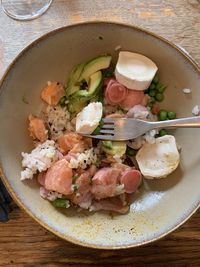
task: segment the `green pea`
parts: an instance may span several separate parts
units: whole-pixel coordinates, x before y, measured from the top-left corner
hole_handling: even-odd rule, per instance
[[[176,113],[172,111],[169,111],[167,114],[168,119],[173,120],[171,119],[176,119]]]
[[[149,87],[150,90],[152,90],[156,88],[156,85],[153,83],[151,83],[151,85]]]
[[[156,94],[156,90],[151,89],[148,94],[150,95],[148,96],[154,97]]]
[[[159,120],[162,121],[167,120],[167,114],[168,114],[166,110],[160,110],[159,114],[158,115]]]
[[[158,102],[162,102],[164,100],[164,96],[163,93],[157,93],[155,97],[155,98]]]
[[[156,74],[153,79],[153,83],[156,84],[159,82],[159,78],[158,74]]]
[[[162,129],[159,131],[159,135],[160,137],[163,136],[167,135],[169,133],[164,129]]]
[[[71,187],[73,191],[74,192],[78,190],[78,188],[77,184],[72,184],[72,187]]]
[[[150,97],[148,101],[148,103],[153,103],[151,104],[155,103],[156,100],[155,97]]]
[[[159,84],[156,86],[156,90],[157,89],[159,93],[163,93],[166,89],[167,87],[165,85]]]
[[[68,200],[66,199],[65,199],[60,198],[56,199],[52,202],[53,206],[54,206],[58,208],[68,208],[70,205]]]

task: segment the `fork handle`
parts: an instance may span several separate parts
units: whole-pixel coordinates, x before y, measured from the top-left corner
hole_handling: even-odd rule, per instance
[[[197,117],[192,117],[176,119],[164,121],[154,122],[151,123],[152,127],[152,129],[159,128],[196,128],[200,127],[200,116],[195,116]]]

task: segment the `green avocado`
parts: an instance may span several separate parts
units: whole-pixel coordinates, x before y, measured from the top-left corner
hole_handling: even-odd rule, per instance
[[[89,100],[97,94],[98,94],[100,90],[102,87],[102,79],[103,79],[101,71],[97,71],[97,72],[91,75],[88,84],[88,89],[86,90],[87,89],[77,91],[76,93],[72,95],[72,97],[76,97],[78,99],[84,99],[82,98]]]
[[[77,81],[79,80],[77,79],[79,79],[85,65],[86,64],[80,64],[78,65],[72,69],[71,73],[70,74],[69,79],[67,83],[66,90],[66,95],[67,97],[71,95],[80,89],[80,86]]]
[[[88,103],[90,100],[90,102],[94,102],[95,98],[97,99],[100,94],[100,92],[102,88],[102,82],[103,80],[101,71],[99,71],[95,73],[90,77],[88,90],[80,90],[76,92],[69,97],[69,100],[68,109],[70,113],[77,113],[81,111]]]
[[[112,57],[109,55],[104,55],[96,58],[92,60],[85,64],[80,64],[75,67],[72,71],[70,75],[69,80],[67,84],[67,88],[66,92],[67,100],[69,101],[68,108],[71,113],[77,113],[90,102],[102,101],[103,97],[102,96],[103,76],[101,70],[109,67]],[[87,88],[82,88],[86,85]]]
[[[126,143],[121,141],[120,142],[116,141],[102,141],[102,150],[106,153],[113,156],[115,155],[120,156],[120,157],[124,155],[126,151]]]
[[[112,57],[109,55],[101,55],[103,56],[99,56],[93,59],[87,63],[86,63],[80,76],[78,80],[79,81],[84,81],[88,82],[89,79],[91,75],[92,75],[98,71],[103,69],[107,69],[110,65]]]
[[[79,113],[88,103],[88,101],[84,99],[77,100],[77,98],[71,98],[70,102],[68,104],[68,111],[71,113]]]

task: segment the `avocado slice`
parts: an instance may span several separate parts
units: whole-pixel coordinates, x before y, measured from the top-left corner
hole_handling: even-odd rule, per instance
[[[78,81],[82,81],[83,80],[88,81],[90,76],[97,72],[97,71],[108,68],[110,66],[111,60],[112,59],[111,55],[103,55],[95,58],[87,63],[86,63],[80,76],[78,80]]]
[[[121,142],[115,141],[102,141],[102,150],[106,153],[113,156],[116,155],[120,156],[120,157],[124,155],[126,151],[126,146],[127,146],[125,142],[119,141]]]
[[[80,90],[76,92],[76,93],[72,95],[74,97],[87,99],[86,98],[89,100],[94,96],[98,94],[102,87],[103,76],[102,75],[101,71],[97,71],[97,72],[92,74],[89,79],[88,86],[88,90]]]
[[[67,97],[71,95],[80,89],[80,85],[77,82],[80,77],[81,74],[85,65],[86,64],[80,63],[82,64],[78,64],[76,67],[75,66],[72,70],[69,77],[66,88],[66,95]]]
[[[88,104],[88,100],[84,99],[80,99],[82,100],[75,98],[71,98],[70,102],[68,104],[68,111],[71,113],[78,113]]]
[[[100,95],[102,87],[103,81],[102,75],[101,71],[99,71],[95,73],[90,77],[88,90],[79,90],[73,94],[68,98],[69,100],[68,109],[70,113],[77,113],[81,111],[88,103],[90,100],[90,103],[92,98],[93,100],[92,102],[94,102],[94,98],[95,96],[96,98]]]
[[[104,148],[109,149],[111,150],[113,147],[113,142],[111,141],[102,141],[102,143],[104,147]]]

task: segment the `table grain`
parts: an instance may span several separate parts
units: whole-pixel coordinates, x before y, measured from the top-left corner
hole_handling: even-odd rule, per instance
[[[21,22],[15,21],[7,17],[0,7],[0,79],[8,66],[21,50],[34,40],[46,33],[56,28],[67,25],[80,22],[98,20],[123,22],[143,27],[158,34],[179,45],[186,49],[200,66],[200,0],[143,0],[54,0],[52,5],[48,12],[41,17],[35,20],[27,22]],[[46,266],[50,267],[59,266],[132,266],[140,267],[147,266],[177,267],[200,266],[200,210],[181,227],[165,238],[159,241],[140,248],[130,249],[118,251],[99,250],[84,248],[77,246],[62,240],[43,228],[21,210],[14,204],[13,212],[10,215],[10,221],[5,224],[0,224],[0,266],[22,266],[31,267]]]

